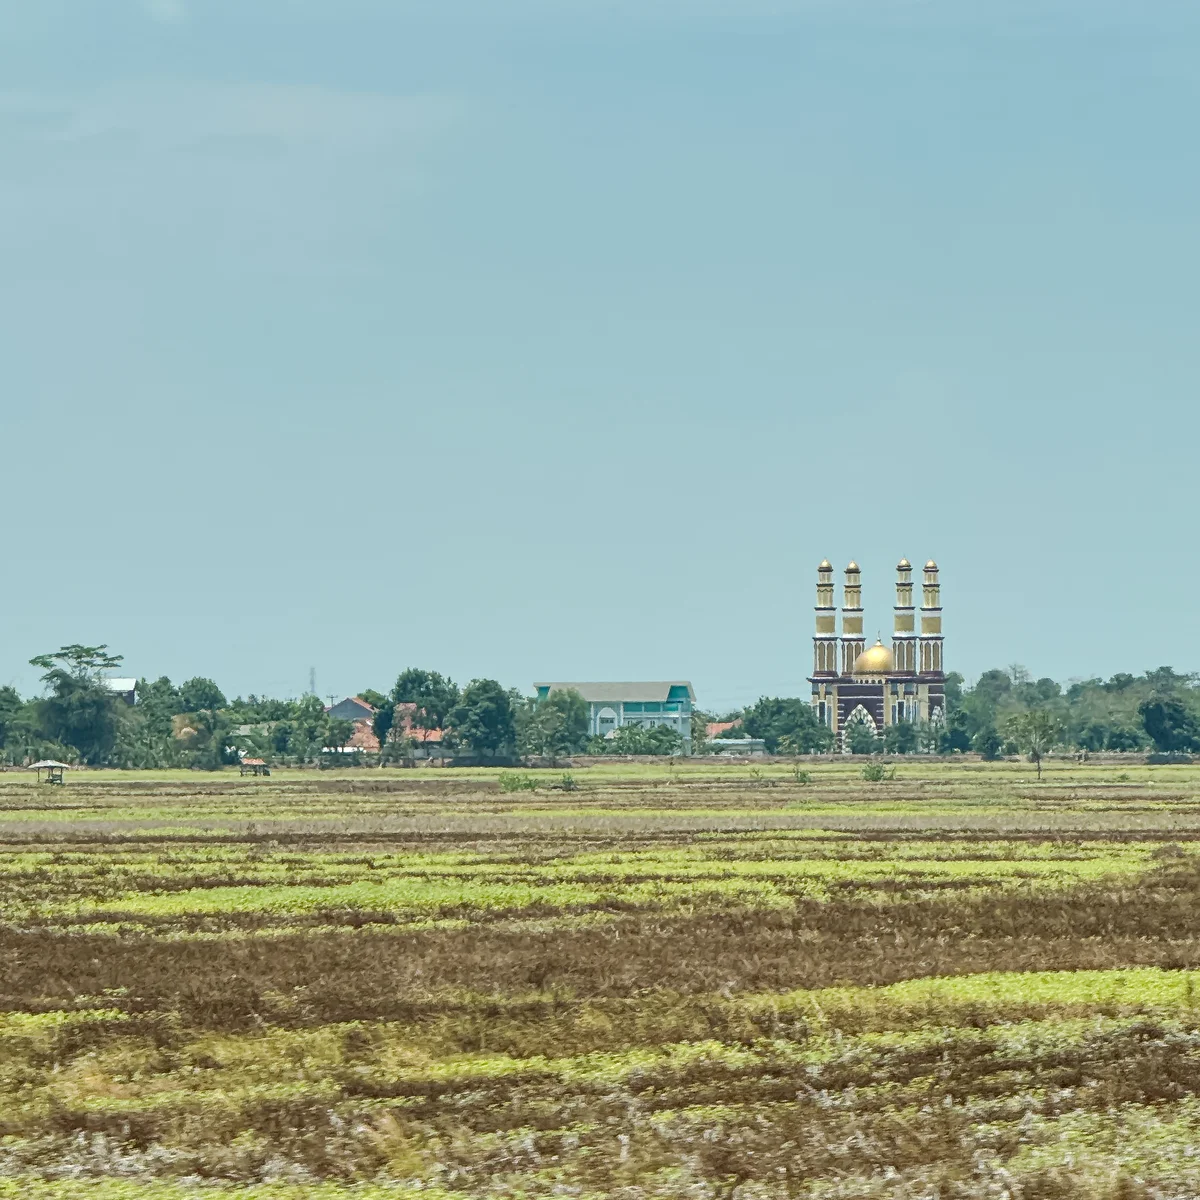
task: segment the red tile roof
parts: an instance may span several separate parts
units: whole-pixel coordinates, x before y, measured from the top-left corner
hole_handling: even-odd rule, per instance
[[[723,733],[741,723],[736,721],[729,722],[714,722],[706,725],[706,737],[710,739],[717,738]]]
[[[374,752],[380,750],[380,743],[373,730],[371,721],[365,719],[354,722],[354,732],[347,744],[348,748],[363,750]]]

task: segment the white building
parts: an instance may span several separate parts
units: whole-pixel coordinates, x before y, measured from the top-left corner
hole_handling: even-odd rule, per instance
[[[589,709],[589,736],[605,736],[624,726],[634,725],[645,726],[666,725],[678,732],[683,740],[685,754],[691,751],[691,715],[696,700],[692,686],[688,681],[665,681],[661,682],[569,682],[535,683],[534,687],[540,700],[556,691],[575,690],[581,694]]]

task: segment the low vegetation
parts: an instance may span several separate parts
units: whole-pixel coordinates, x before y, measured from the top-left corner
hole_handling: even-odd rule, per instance
[[[1200,768],[1047,762],[987,764],[910,758],[895,778],[863,778],[862,764],[611,764],[561,771],[278,772],[266,780],[227,774],[77,772],[61,790],[0,774],[0,1197],[256,1197],[511,1196],[1147,1198],[1200,1192],[1200,942],[1194,918],[1200,899]]]

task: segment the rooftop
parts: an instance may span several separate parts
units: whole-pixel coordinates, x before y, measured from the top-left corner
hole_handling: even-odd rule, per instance
[[[546,694],[557,691],[574,690],[580,693],[584,700],[590,703],[613,702],[625,702],[664,701],[668,699],[673,688],[685,689],[689,700],[695,702],[694,691],[689,681],[676,680],[645,682],[630,681],[620,682],[543,682],[533,684],[538,693]]]

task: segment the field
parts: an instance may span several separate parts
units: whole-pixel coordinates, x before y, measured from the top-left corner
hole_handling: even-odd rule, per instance
[[[0,1200],[362,1197],[890,1197],[1133,1198],[1200,1196],[1200,768],[1051,764],[1041,784],[1027,765],[909,760],[884,782],[865,782],[856,764],[816,762],[807,783],[786,765],[609,765],[536,775],[537,790],[503,790],[496,771],[281,772],[266,780],[194,773],[76,772],[62,789],[36,786],[25,773],[0,774]]]

